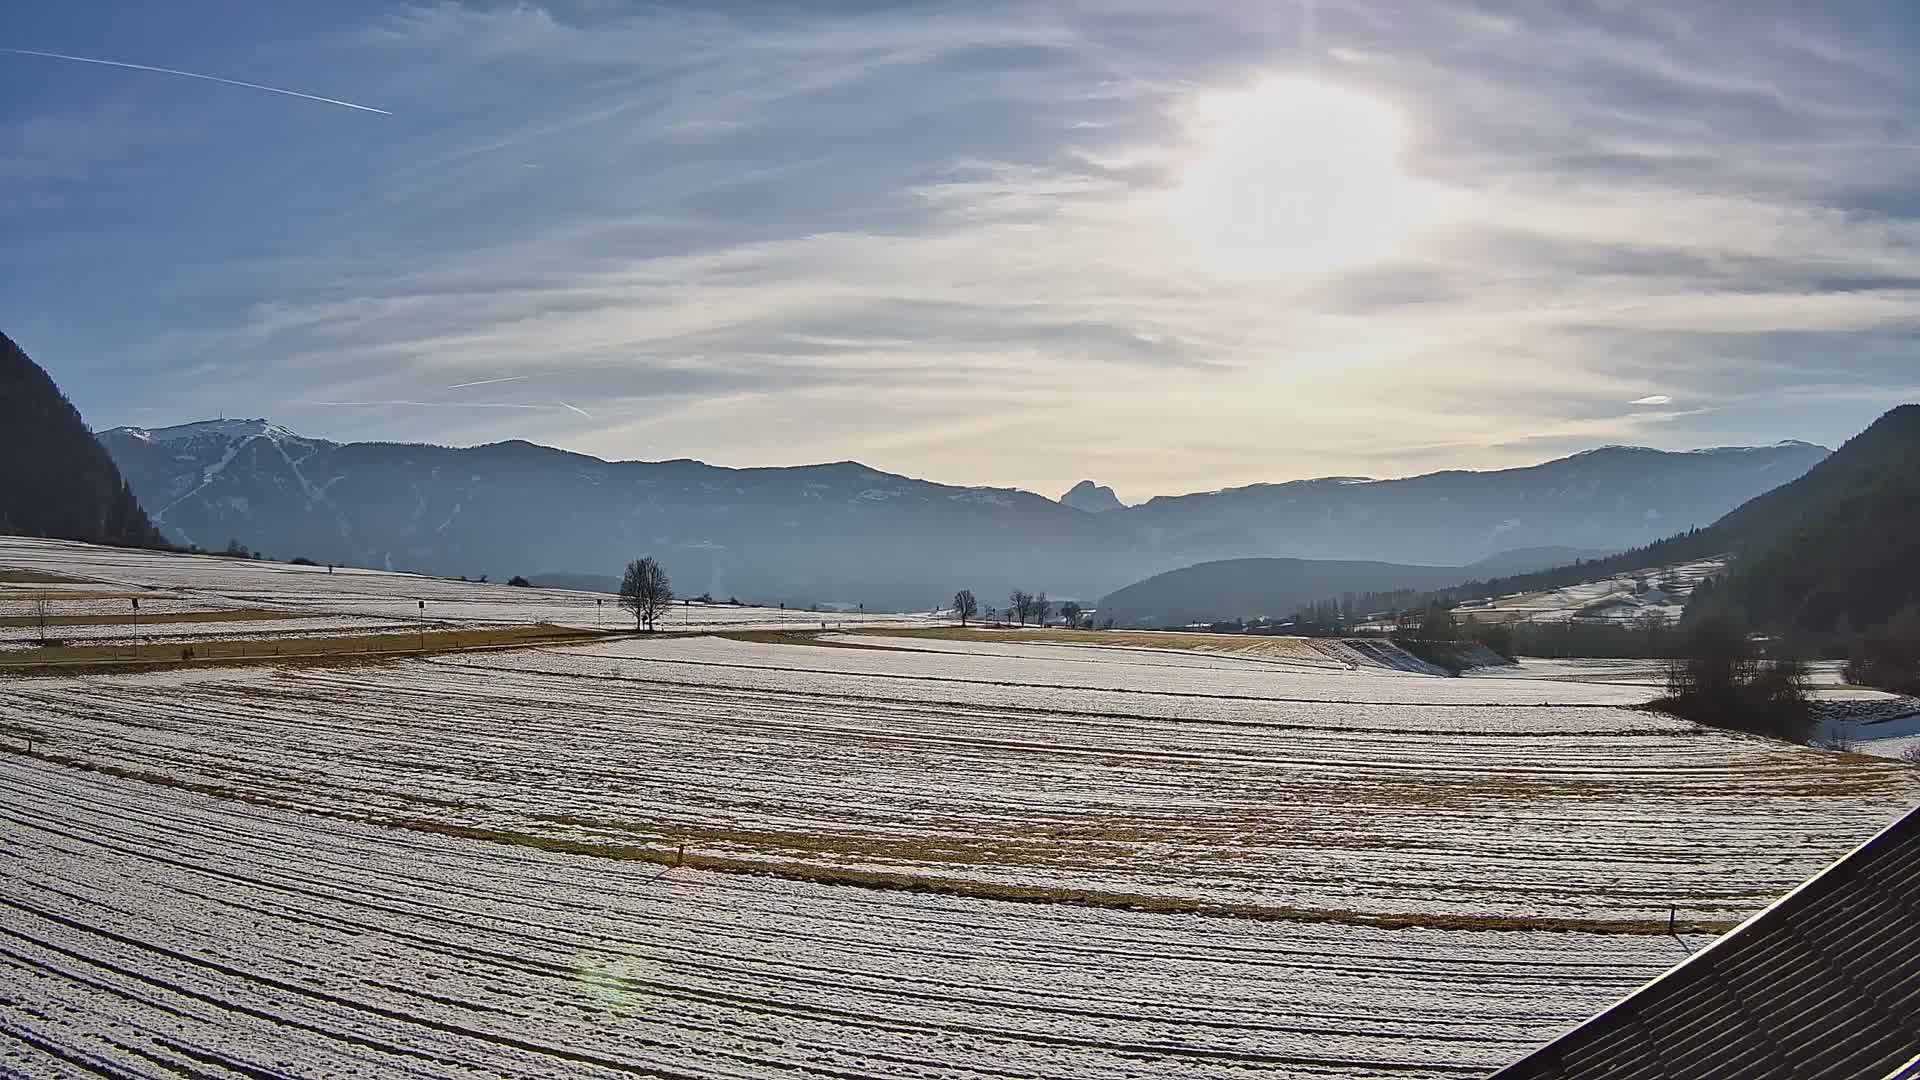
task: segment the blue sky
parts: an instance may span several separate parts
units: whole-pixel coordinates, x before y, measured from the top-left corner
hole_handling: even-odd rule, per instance
[[[972,4],[332,3],[14,1],[0,7],[0,45],[192,71],[367,105],[390,115],[182,77],[0,52],[0,325],[53,373],[95,426],[262,414],[310,435],[467,443],[521,437],[615,458],[696,457],[728,466],[856,459],[894,472],[1057,493],[1084,475],[1128,497],[1326,474],[1388,475],[1524,464],[1610,441],[1679,447],[1843,438],[1920,388],[1920,21],[1906,3],[1389,2]]]

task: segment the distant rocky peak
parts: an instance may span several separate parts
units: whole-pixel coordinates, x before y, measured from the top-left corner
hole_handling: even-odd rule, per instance
[[[1100,513],[1124,508],[1111,487],[1097,485],[1091,480],[1082,480],[1060,498],[1059,502],[1063,505],[1089,513]]]

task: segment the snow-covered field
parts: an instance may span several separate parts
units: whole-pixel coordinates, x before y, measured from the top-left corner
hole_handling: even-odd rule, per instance
[[[410,627],[421,622],[467,627],[545,624],[581,628],[619,628],[633,623],[611,595],[560,589],[522,588],[357,568],[294,565],[202,555],[182,555],[98,547],[84,544],[0,536],[0,567],[52,573],[86,580],[79,584],[0,584],[0,615],[25,615],[33,594],[115,590],[112,600],[54,600],[56,611],[91,606],[131,613],[130,595],[141,595],[141,612],[164,610],[149,605],[170,602],[178,610],[266,609],[333,617],[337,633],[376,633],[400,623]],[[930,625],[928,616],[814,612],[678,602],[661,621],[660,629],[759,629]],[[61,637],[135,641],[161,630],[151,623],[138,632],[65,634]],[[208,640],[207,633],[174,626],[173,634],[183,640]],[[0,635],[0,640],[24,639],[17,635]]]
[[[1841,662],[1827,661],[1809,664],[1809,683],[1818,725],[1812,740],[1814,744],[1882,757],[1905,759],[1907,755],[1920,752],[1920,699],[1870,688],[1848,685],[1841,676]],[[1469,678],[1483,680],[1519,677],[1564,680],[1592,685],[1643,687],[1649,695],[1666,686],[1665,662],[1653,660],[1552,660],[1530,659],[1517,668],[1491,668],[1470,673]]]
[[[561,855],[328,819],[0,757],[0,1075],[447,1077],[1010,1077],[1467,1077],[1512,1057],[1680,959],[1685,947],[1669,937],[1406,930],[1211,918],[869,890]]]
[[[1143,659],[1091,648],[1040,658],[682,638],[445,656],[371,668],[213,671],[19,680],[7,690],[0,730],[32,731],[49,753],[300,809],[559,838],[659,854],[684,843],[700,856],[822,880],[900,874],[994,896],[1030,888],[1203,907],[1465,919],[1624,920],[1735,918],[1787,888],[1833,851],[1825,837],[1864,835],[1920,790],[1912,772],[1694,727],[1628,706],[1645,695],[1638,687],[1528,679],[1442,680],[1395,674],[1273,670],[1206,656]]]
[[[1702,729],[1637,707],[1653,695],[1646,666],[1544,662],[1468,680],[1169,649],[949,640],[883,633],[627,639],[345,666],[236,667],[0,681],[0,1075],[564,1077],[1431,1077],[1480,1075],[1625,993],[1850,848],[1920,799],[1914,767]],[[333,593],[243,562],[174,569],[110,552],[65,572],[252,608],[402,596],[384,574]],[[505,588],[451,583],[444,603]]]

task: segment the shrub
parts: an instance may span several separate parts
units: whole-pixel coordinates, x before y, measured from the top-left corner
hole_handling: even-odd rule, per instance
[[[1813,727],[1805,663],[1794,658],[1763,658],[1742,624],[1727,615],[1714,615],[1697,620],[1684,634],[1678,657],[1669,662],[1667,676],[1668,696],[1654,703],[1656,708],[1704,724],[1800,742],[1808,740]]]
[[[1920,607],[1909,607],[1861,636],[1842,670],[1843,679],[1852,684],[1875,687],[1899,693],[1920,694]]]

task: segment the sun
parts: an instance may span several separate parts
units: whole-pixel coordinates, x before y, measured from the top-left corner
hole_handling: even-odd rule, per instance
[[[1413,231],[1430,218],[1433,200],[1427,186],[1404,173],[1400,161],[1407,135],[1404,114],[1390,103],[1351,90],[1305,78],[1272,78],[1248,89],[1211,93],[1194,101],[1187,122],[1192,152],[1171,199],[1172,217],[1203,267],[1234,274],[1312,273],[1379,260],[1399,250]]]

